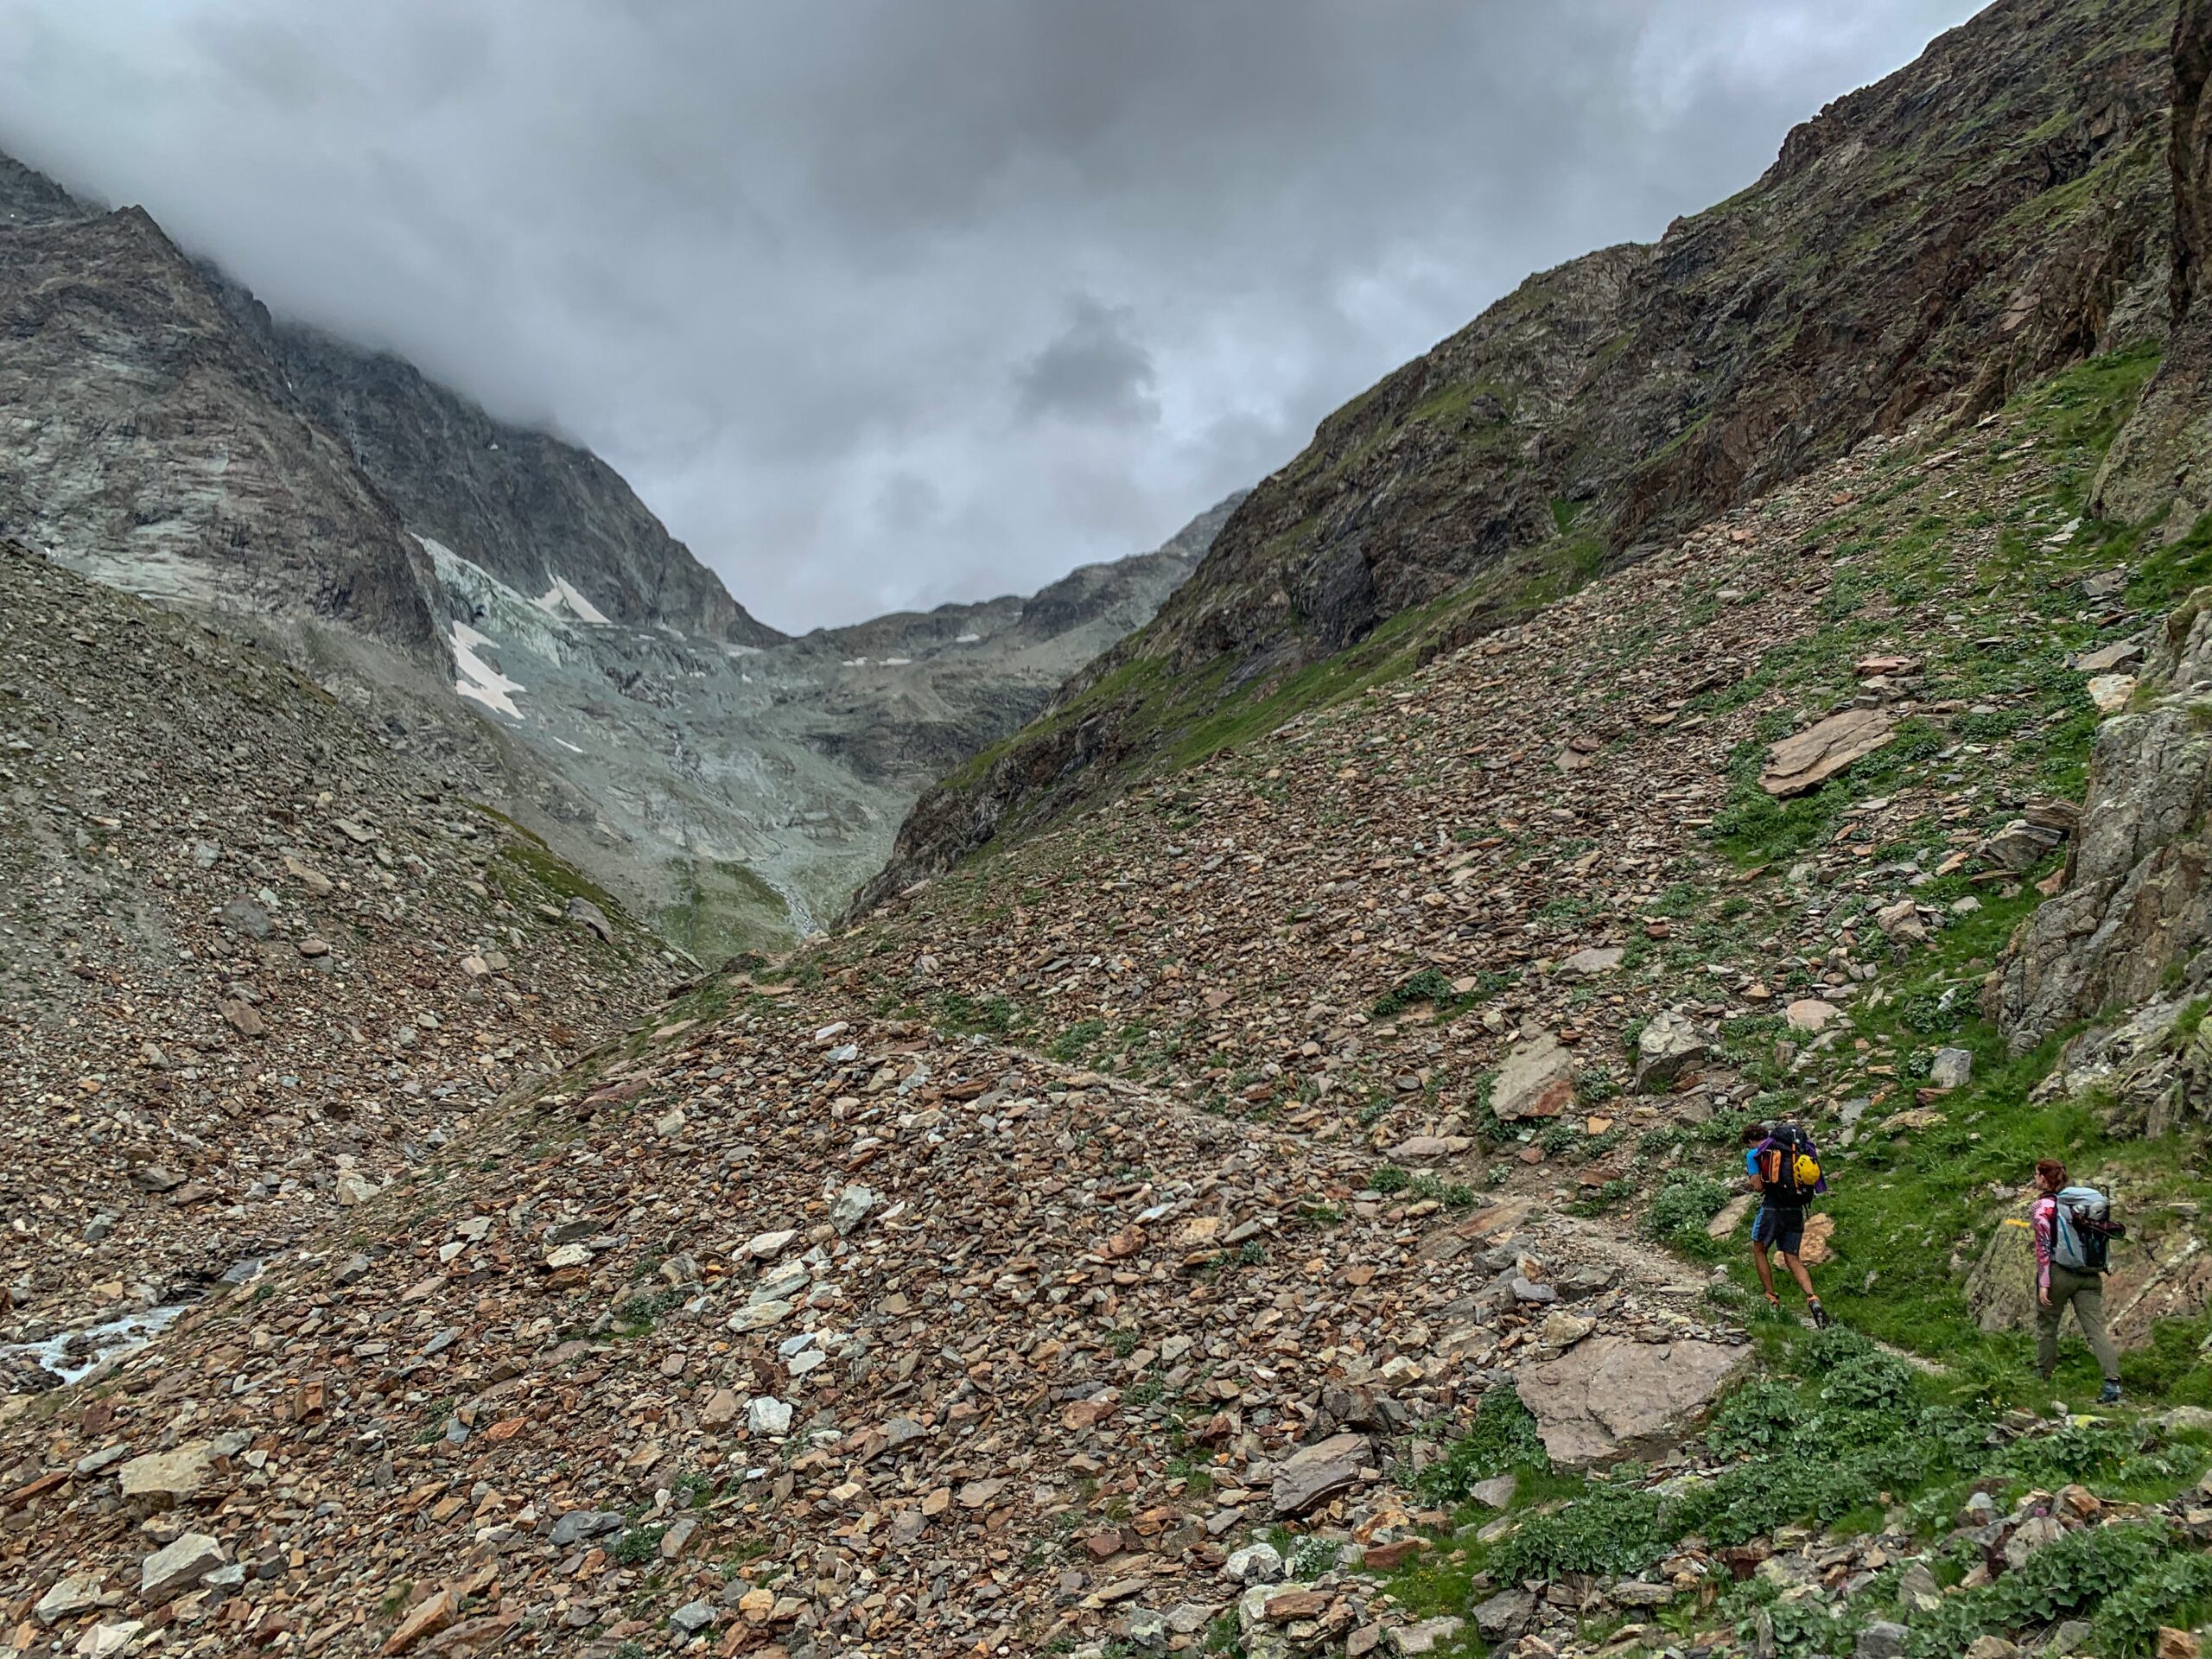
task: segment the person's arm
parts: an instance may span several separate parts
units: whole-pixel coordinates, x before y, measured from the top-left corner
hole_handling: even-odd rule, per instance
[[[1765,1185],[1759,1170],[1758,1147],[1746,1148],[1745,1155],[1746,1170],[1750,1188],[1752,1192],[1763,1196]]]
[[[2043,1304],[2049,1301],[2052,1230],[2056,1205],[2055,1199],[2045,1197],[2036,1201],[2031,1210],[2031,1227],[2037,1267],[2037,1300]]]

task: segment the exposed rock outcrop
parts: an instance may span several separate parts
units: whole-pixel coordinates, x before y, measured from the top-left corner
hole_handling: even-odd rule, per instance
[[[2152,660],[2118,683],[2094,742],[2088,794],[2059,893],[2018,930],[1983,1000],[2017,1050],[2028,1049],[2068,1023],[2147,1003],[2212,938],[2212,838],[2204,827],[2212,786],[2212,626],[2201,590],[2169,615]],[[2212,499],[2212,429],[2205,414],[2212,401],[2212,3],[2183,0],[2171,33],[2171,117],[2165,175],[2171,200],[2170,335],[2161,364],[2107,456],[2096,487],[2100,510],[2131,522],[2161,522],[2166,540],[2188,534]],[[2069,1075],[2119,1078],[2120,1126],[2157,1134],[2202,1109],[2197,1066],[2143,1022],[2163,1008],[2170,1027],[2176,1009],[2155,1003],[2115,1029],[2093,1033],[2069,1059]],[[2087,664],[2105,671],[2130,661],[2133,652]]]
[[[2212,315],[2203,300],[2212,273],[2212,104],[2204,96],[2212,71],[2212,6],[2204,0],[2181,0],[2171,43],[2171,114],[2166,157],[2172,207],[2169,243],[2169,300],[2172,329],[2160,368],[2146,388],[2137,412],[2113,445],[2094,492],[2098,511],[2131,523],[2162,517],[2169,539],[2184,534],[2212,502]]]
[[[10,197],[33,205],[0,231],[0,411],[11,436],[0,456],[0,527],[106,581],[162,600],[210,603],[250,613],[294,613],[333,620],[429,661],[444,658],[424,561],[394,510],[364,478],[341,445],[290,397],[277,367],[238,330],[200,273],[141,208],[98,214],[16,168]]]
[[[2139,709],[2106,720],[2096,734],[2088,798],[2061,892],[2035,912],[2016,936],[1985,1000],[2016,1051],[2031,1047],[2061,1026],[2109,1007],[2126,1007],[2152,996],[2172,963],[2212,940],[2212,837],[2205,825],[2212,790],[2212,615],[2191,601],[2168,619],[2163,658],[2146,678]]]
[[[636,626],[664,626],[740,645],[771,645],[785,637],[753,617],[638,499],[626,482],[595,454],[547,434],[499,421],[389,353],[371,353],[308,328],[268,322],[266,312],[232,283],[222,290],[242,306],[290,385],[321,425],[337,435],[411,531],[441,542],[518,590],[559,605],[564,584],[613,621]]]
[[[2127,1349],[2147,1344],[2158,1319],[2196,1317],[2212,1299],[2212,1255],[2206,1254],[2193,1211],[2129,1205],[2126,1178],[2118,1171],[2083,1172],[2118,1195],[2128,1217],[2131,1237],[2126,1247],[2115,1252],[2103,1285],[2107,1325],[2116,1343]],[[1983,1331],[2034,1331],[2037,1273],[2029,1212],[2031,1201],[2024,1196],[1994,1226],[1962,1289]]]

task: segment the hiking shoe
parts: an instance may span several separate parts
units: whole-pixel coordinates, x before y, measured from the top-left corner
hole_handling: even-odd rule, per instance
[[[1809,1317],[1816,1329],[1826,1329],[1831,1323],[1830,1318],[1819,1299],[1811,1299],[1808,1304]]]
[[[2122,1387],[2117,1381],[2106,1381],[2103,1385],[2099,1396],[2098,1403],[2109,1405],[2120,1402],[2122,1399]]]

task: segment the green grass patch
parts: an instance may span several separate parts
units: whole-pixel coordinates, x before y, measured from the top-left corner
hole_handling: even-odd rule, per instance
[[[556,900],[580,898],[595,906],[612,919],[627,917],[626,910],[611,893],[532,837],[503,845],[494,857],[512,868]]]
[[[1929,1549],[1942,1538],[1965,1496],[1978,1482],[2005,1503],[2022,1492],[2079,1482],[2105,1497],[2159,1501],[2187,1488],[2212,1460],[2203,1435],[2165,1433],[2152,1423],[2106,1421],[1992,1445],[1995,1406],[1949,1400],[1943,1387],[1847,1328],[1771,1338],[1767,1367],[1724,1399],[1707,1429],[1708,1447],[1724,1460],[1717,1472],[1654,1485],[1634,1464],[1584,1478],[1548,1474],[1532,1420],[1508,1388],[1484,1395],[1468,1433],[1413,1479],[1415,1491],[1433,1503],[1464,1506],[1477,1483],[1505,1473],[1516,1477],[1509,1527],[1486,1544],[1469,1534],[1489,1512],[1463,1506],[1455,1512],[1452,1547],[1418,1558],[1389,1580],[1394,1596],[1414,1615],[1463,1608],[1484,1585],[1644,1573],[1691,1540],[1726,1548],[1798,1525],[1846,1534],[1899,1525]],[[2196,1615],[2212,1576],[2182,1562],[2210,1560],[2156,1522],[2074,1532],[2031,1558],[2051,1562],[1947,1600],[1939,1618],[1912,1619],[1916,1656],[1956,1655],[1981,1633],[2012,1632],[2069,1616],[2095,1619],[2103,1652],[2135,1655],[2157,1624]],[[1764,1614],[1782,1653],[1847,1650],[1851,1629],[1889,1610],[1894,1579],[1878,1580],[1851,1603],[1810,1603],[1780,1618],[1776,1586],[1758,1580],[1732,1592],[1723,1610],[1749,1630]]]
[[[742,862],[698,858],[671,860],[676,896],[654,908],[652,918],[658,933],[705,963],[749,954],[789,949],[798,934],[785,898]]]

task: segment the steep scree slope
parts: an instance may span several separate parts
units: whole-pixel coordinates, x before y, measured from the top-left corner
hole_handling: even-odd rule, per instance
[[[2141,352],[2085,365],[1960,438],[1883,440],[1410,677],[952,874],[767,979],[725,976],[468,1134],[244,1294],[214,1298],[95,1384],[41,1397],[0,1432],[8,1639],[31,1652],[157,1629],[221,1653],[284,1640],[329,1652],[1018,1653],[1240,1643],[1251,1653],[1400,1651],[1506,1615],[1562,1653],[1669,1601],[1691,1622],[1783,1523],[1840,1524],[1872,1487],[1773,1481],[1725,1448],[1584,1489],[1507,1478],[1487,1537],[1451,1530],[1478,1478],[1536,1463],[1649,1451],[1745,1363],[1739,1284],[1682,1265],[1722,1250],[1734,1128],[1753,1109],[1815,1122],[1837,1168],[1819,1272],[1840,1316],[1966,1360],[2016,1339],[1978,1334],[1961,1230],[2001,1236],[2031,1114],[1973,997],[2011,928],[2058,884],[2059,798],[2078,794],[2104,672],[2152,632],[2166,566],[2113,575],[2104,531],[2077,518],[2104,446],[2152,364]],[[1938,1534],[2018,1424],[1944,1418],[1973,1455],[1900,1440],[1887,1485],[1927,1480]],[[1794,801],[1761,787],[1776,746],[1853,709],[1889,741]],[[1684,1535],[1605,1522],[1692,1469],[1759,1489],[1761,1507]],[[1606,1505],[1565,1599],[1512,1602],[1516,1572],[1572,1546],[1543,1503],[1564,1490]],[[1901,1512],[1878,1541],[1804,1546],[1886,1598],[1921,1522]],[[2190,1183],[2075,1118],[2043,1144]],[[1859,1365],[1885,1422],[1921,1424],[1894,1373]],[[2202,1459],[2154,1449],[2161,1479],[2194,1480]],[[2107,1520],[2180,1525],[2139,1503]],[[1279,1556],[1236,1553],[1277,1523]],[[2155,1248],[2184,1240],[2136,1206]]]
[[[990,836],[1041,822],[1205,739],[1225,710],[1291,687],[1308,699],[1329,685],[1297,673],[1389,622],[1452,643],[1731,503],[1750,499],[1938,405],[1974,416],[2056,365],[2163,329],[2171,0],[2001,0],[1885,80],[1840,99],[1789,135],[1775,165],[1745,192],[1671,226],[1658,244],[1609,248],[1531,278],[1454,336],[1325,420],[1306,453],[1253,491],[1197,574],[1150,626],[1071,679],[1034,728],[922,798],[869,900],[938,870]]]
[[[529,837],[408,767],[341,708],[292,670],[176,615],[91,582],[12,543],[0,543],[0,1089],[10,1107],[0,1135],[0,1346],[196,1293],[243,1258],[275,1255],[433,1151],[467,1118],[525,1076],[550,1074],[607,1028],[651,1003],[674,970],[620,910]]]

